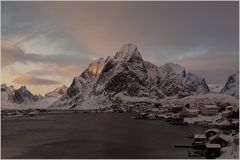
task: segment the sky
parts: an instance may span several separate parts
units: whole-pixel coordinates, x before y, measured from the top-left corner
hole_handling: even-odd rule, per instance
[[[125,43],[133,43],[137,45],[143,59],[151,62],[159,66],[169,62],[176,63],[185,67],[187,71],[204,78],[208,84],[216,84],[225,83],[229,75],[238,71],[239,61],[239,9],[237,1],[221,2],[209,2],[205,1],[197,2],[184,1],[180,2],[111,2],[91,2],[77,1],[67,2],[60,1],[50,2],[23,2],[3,1],[1,4],[1,82],[10,85],[14,85],[16,89],[22,85],[26,85],[29,90],[36,94],[44,94],[63,84],[70,85],[74,77],[79,76],[91,61],[101,57],[114,56],[117,50]]]

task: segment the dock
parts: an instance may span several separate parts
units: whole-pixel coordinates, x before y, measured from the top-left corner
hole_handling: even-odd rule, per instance
[[[173,146],[176,148],[193,148],[193,145],[179,144]]]

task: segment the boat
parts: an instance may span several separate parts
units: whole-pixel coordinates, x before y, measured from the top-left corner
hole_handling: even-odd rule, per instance
[[[135,119],[147,119],[147,114],[145,113],[140,113],[135,115],[132,117]]]

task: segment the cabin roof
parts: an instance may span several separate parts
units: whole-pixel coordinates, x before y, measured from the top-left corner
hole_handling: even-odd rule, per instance
[[[219,107],[215,105],[204,105],[205,108],[212,109],[218,109]]]
[[[235,107],[233,106],[227,106],[224,108],[230,108],[228,109],[232,108],[231,109]]]
[[[206,139],[206,136],[203,134],[194,134],[194,139],[198,138],[205,139]]]
[[[206,146],[206,148],[221,148],[220,144],[213,144],[207,143]]]
[[[218,133],[220,132],[219,129],[213,128],[206,130],[205,133],[213,131],[213,132]]]
[[[186,109],[187,112],[194,113],[198,113],[200,111],[197,109]]]
[[[231,111],[230,110],[226,110],[221,113],[231,113]]]
[[[219,138],[227,142],[228,142],[228,139],[224,136],[222,135],[218,136],[220,135],[215,135],[209,138],[209,142],[211,142],[217,138]]]

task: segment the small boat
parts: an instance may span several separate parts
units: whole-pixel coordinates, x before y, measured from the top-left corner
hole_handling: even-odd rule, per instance
[[[140,113],[134,116],[132,117],[135,119],[147,119],[147,114],[145,113]]]

